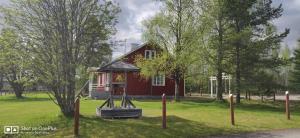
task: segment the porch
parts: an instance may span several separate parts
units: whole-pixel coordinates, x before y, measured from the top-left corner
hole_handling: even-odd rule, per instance
[[[89,68],[88,73],[89,71],[89,97],[94,98],[106,98],[110,96],[111,95],[121,95],[124,93],[122,92],[127,92],[127,73],[130,72],[135,72],[139,71],[139,68],[131,64],[120,61],[116,61],[99,68]]]

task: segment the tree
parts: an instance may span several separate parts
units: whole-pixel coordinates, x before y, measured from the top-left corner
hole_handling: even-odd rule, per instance
[[[20,38],[13,30],[5,28],[6,29],[3,29],[0,37],[1,53],[0,57],[1,75],[1,81],[3,81],[4,76],[8,82],[13,89],[14,92],[17,98],[22,98],[22,94],[24,90],[26,85],[30,84],[34,79],[28,68],[28,61],[30,60],[25,53],[27,52],[22,48],[22,42]]]
[[[226,5],[226,1],[224,0],[212,0],[214,1],[207,2],[206,8],[203,8],[206,16],[208,17],[206,18],[205,18],[210,25],[210,31],[208,35],[209,36],[208,41],[208,48],[211,50],[206,50],[209,52],[206,52],[205,59],[209,59],[209,64],[213,67],[211,67],[215,72],[216,70],[217,86],[217,100],[223,100],[223,96],[224,86],[222,78],[222,73],[226,71],[225,68],[227,63],[225,61],[228,57],[225,56],[229,54],[228,51],[228,47],[227,40],[229,37],[231,33],[230,27],[227,18],[228,15],[225,7]]]
[[[240,96],[242,76],[242,65],[243,60],[247,60],[246,58],[242,58],[243,54],[242,53],[246,47],[248,47],[244,40],[243,35],[238,35],[250,28],[253,33],[248,39],[252,39],[261,38],[267,37],[269,39],[265,39],[262,41],[274,40],[272,39],[280,40],[282,39],[274,35],[268,36],[264,36],[266,31],[266,26],[270,23],[268,22],[272,20],[280,17],[283,11],[282,5],[276,7],[272,7],[272,0],[263,0],[249,1],[245,1],[227,0],[227,6],[229,13],[228,19],[232,22],[232,26],[237,34],[235,39],[231,42],[235,45],[234,59],[235,63],[235,76],[236,84],[235,90],[237,95],[236,98],[237,103],[240,103]],[[288,34],[289,30],[286,30],[281,36]],[[267,49],[261,49],[264,51]],[[277,41],[272,41],[275,42]]]
[[[2,72],[2,70],[4,69],[0,68],[1,72],[0,70],[0,93],[3,88],[4,86],[4,76]]]
[[[295,64],[294,67],[292,74],[294,74],[291,76],[293,76],[291,80],[291,83],[293,84],[291,84],[294,89],[298,91],[300,90],[300,38],[298,41],[298,46],[296,50],[295,49],[294,54],[293,63]]]
[[[202,24],[199,19],[200,15],[195,12],[197,7],[193,6],[199,4],[192,0],[165,0],[167,1],[162,1],[165,7],[157,14],[152,18],[144,22],[145,27],[146,29],[143,35],[145,40],[159,47],[160,51],[154,60],[142,60],[144,59],[137,60],[137,65],[141,68],[141,72],[144,76],[149,77],[153,75],[161,73],[166,74],[172,78],[175,82],[175,95],[174,97],[176,101],[179,101],[179,82],[183,79],[188,67],[191,63],[190,57],[190,53],[194,50],[199,41],[199,36],[203,31],[201,26],[198,25]]]
[[[290,73],[292,69],[292,64],[293,66],[291,58],[291,51],[288,47],[287,44],[284,49],[281,51],[281,55],[282,59],[286,62],[286,66],[282,66],[280,70],[280,74],[281,78],[284,78],[280,80],[284,81],[281,83],[286,87],[284,88],[288,88],[289,86]]]
[[[74,111],[74,105],[76,81],[76,69],[80,66],[89,65],[96,58],[102,59],[112,53],[106,50],[110,48],[107,42],[106,42],[115,31],[115,24],[117,23],[116,16],[120,9],[115,4],[110,1],[90,0],[74,0],[70,1],[64,0],[21,0],[19,1],[12,1],[12,5],[7,8],[1,8],[7,23],[9,25],[24,37],[28,47],[27,47],[31,57],[33,57],[32,66],[37,77],[48,86],[52,90],[50,93],[54,103],[58,105],[65,116],[72,116]],[[104,48],[105,50],[107,53],[102,52]]]

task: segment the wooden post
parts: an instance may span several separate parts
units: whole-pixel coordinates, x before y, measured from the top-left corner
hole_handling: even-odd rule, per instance
[[[76,96],[75,105],[74,120],[74,135],[77,136],[79,135],[79,111],[80,99],[77,97]]]
[[[127,71],[125,71],[125,86],[123,87],[125,87],[124,91],[127,95]]]
[[[162,96],[162,128],[165,129],[166,129],[166,96],[164,93]]]
[[[286,111],[287,119],[290,120],[290,116],[289,103],[289,93],[290,92],[286,91]]]
[[[233,100],[233,95],[231,94],[229,95],[230,105],[230,109],[231,123],[233,125],[235,125],[234,114],[234,107],[233,103],[234,105]]]

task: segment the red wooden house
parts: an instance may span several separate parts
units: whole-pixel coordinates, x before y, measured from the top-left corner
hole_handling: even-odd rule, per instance
[[[115,95],[121,95],[125,90],[128,95],[135,97],[145,97],[160,96],[164,93],[169,96],[174,96],[175,92],[175,82],[167,75],[157,75],[147,79],[141,76],[139,72],[139,68],[134,65],[135,58],[137,55],[141,55],[147,59],[154,58],[156,54],[155,48],[147,43],[141,45],[135,49],[121,57],[113,61],[108,64],[98,68],[89,69],[90,75],[89,96],[93,98],[107,98],[110,94]],[[179,86],[180,96],[184,96],[185,87],[184,80],[181,80]]]

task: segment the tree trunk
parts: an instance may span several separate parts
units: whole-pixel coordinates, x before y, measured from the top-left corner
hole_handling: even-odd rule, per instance
[[[12,82],[14,83],[10,83],[14,91],[16,97],[19,98],[23,98],[22,93],[23,95],[24,89],[24,88],[23,84],[16,83]]]
[[[19,98],[23,98],[22,93],[24,92],[17,90],[19,91],[14,90],[15,92],[16,97]]]
[[[276,98],[276,91],[274,91],[273,96],[273,102],[275,102]]]
[[[57,96],[56,95],[57,102],[61,110],[61,111],[64,115],[65,116],[73,117],[74,113],[74,108],[75,92],[75,83],[71,82],[70,82],[63,87],[66,87],[65,91],[57,92],[58,93],[65,93],[66,95],[66,97],[61,96],[56,94]]]
[[[57,104],[60,108],[64,116],[73,117],[74,113],[75,91],[75,75],[76,69],[75,64],[70,61],[69,57],[65,57],[65,58],[62,70],[61,69],[63,75],[58,77],[59,82],[56,83],[59,85],[53,88],[52,88],[54,93],[55,99],[56,97]]]
[[[0,73],[0,93],[3,88],[4,86],[4,83],[3,78],[4,78],[2,73]]]
[[[251,100],[251,94],[249,90],[248,96],[248,100]]]
[[[63,107],[63,114],[66,116],[73,116],[74,114],[74,112],[75,108],[74,110],[75,94],[75,76],[76,72],[75,70],[76,68],[72,66],[75,64],[70,63],[68,70],[69,72],[65,73],[68,74],[67,78],[68,82],[65,87],[68,89],[66,89],[67,91],[67,99],[65,107]]]
[[[248,92],[246,90],[245,95],[246,93],[245,98],[246,99],[248,99]]]
[[[239,44],[237,44],[236,49],[236,88],[235,86],[236,90],[236,103],[240,103],[240,49]]]
[[[219,70],[217,76],[217,83],[218,85],[217,90],[218,88],[217,96],[217,100],[223,100],[222,94],[223,92],[222,77],[222,72],[223,71]]]
[[[219,14],[218,21],[218,25],[219,23],[218,30],[218,42],[219,44],[217,48],[217,100],[223,100],[222,94],[223,92],[222,73],[223,71],[222,63],[223,59],[223,46],[224,48],[223,41],[223,36],[224,34],[223,29],[223,25],[222,20],[223,22],[223,17],[220,15]]]
[[[199,78],[199,84],[198,88],[199,90],[200,96],[202,96],[201,85],[201,80]]]
[[[180,101],[179,90],[179,85],[180,79],[179,78],[175,78],[175,94],[174,99],[177,103],[178,102]]]

